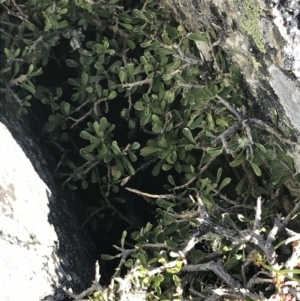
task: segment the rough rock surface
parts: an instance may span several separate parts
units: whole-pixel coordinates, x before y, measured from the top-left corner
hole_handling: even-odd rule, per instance
[[[63,300],[63,294],[56,288],[65,288],[77,293],[87,288],[94,278],[95,266],[95,248],[93,244],[80,228],[75,218],[67,208],[66,201],[58,195],[52,178],[47,168],[45,160],[45,154],[24,122],[9,121],[0,115],[0,135],[1,139],[0,150],[0,274],[0,299],[4,301],[14,301]]]
[[[291,126],[300,140],[300,29],[300,1],[294,0],[167,0],[163,2],[172,9],[177,20],[182,23],[192,32],[200,32],[208,28],[213,28],[219,37],[220,45],[229,57],[240,69],[245,81],[245,87],[261,107],[263,112],[270,116],[273,108],[276,109],[282,123]]]

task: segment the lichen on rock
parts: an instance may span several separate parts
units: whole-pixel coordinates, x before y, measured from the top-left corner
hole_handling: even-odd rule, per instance
[[[239,8],[239,11],[241,15],[239,19],[240,24],[243,29],[252,37],[255,43],[258,48],[262,53],[266,53],[265,43],[263,37],[262,28],[260,22],[260,18],[264,16],[265,15],[261,8],[251,0],[241,1],[237,0],[233,0],[234,4]]]

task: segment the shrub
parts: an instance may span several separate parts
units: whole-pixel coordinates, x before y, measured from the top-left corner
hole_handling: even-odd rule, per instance
[[[39,100],[44,106],[32,111],[45,116],[43,134],[61,151],[55,175],[62,179],[62,185],[66,190],[87,189],[98,186],[102,205],[89,216],[95,221],[100,218],[107,224],[111,218],[100,213],[105,208],[133,229],[137,227],[134,218],[123,213],[118,202],[129,202],[117,194],[122,187],[147,199],[155,208],[155,220],[130,234],[135,244],[129,249],[125,248],[127,231],[123,232],[118,255],[102,255],[105,260],[120,258],[120,264],[107,288],[100,286],[98,274],[92,287],[80,296],[84,297],[94,292],[92,300],[206,300],[231,299],[252,300],[297,297],[298,271],[294,269],[299,263],[299,234],[286,227],[295,227],[300,224],[292,220],[299,211],[299,175],[295,170],[287,149],[296,145],[290,138],[290,133],[279,133],[277,115],[274,110],[273,124],[256,118],[250,100],[244,95],[242,78],[237,68],[228,61],[218,44],[218,38],[213,29],[207,28],[199,33],[188,33],[186,29],[171,18],[169,12],[155,0],[133,2],[129,0],[93,1],[86,0],[40,1],[17,1],[6,0],[1,2],[5,12],[1,14],[2,40],[4,59],[1,68],[1,92],[8,101],[1,104],[14,112],[16,105],[18,118],[28,113],[31,105]],[[72,75],[59,86],[42,86],[41,75],[54,60]],[[150,170],[142,181],[154,181],[159,175],[163,175],[157,186],[164,186],[165,193],[155,194],[128,187],[145,170]],[[280,262],[276,255],[284,244],[293,244],[289,256]],[[264,297],[259,293],[271,283],[270,292],[266,292]]]

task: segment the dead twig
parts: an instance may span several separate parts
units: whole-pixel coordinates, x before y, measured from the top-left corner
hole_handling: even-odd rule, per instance
[[[152,84],[153,79],[151,78],[146,78],[146,79],[139,81],[131,83],[122,84],[122,88],[129,88],[129,90],[133,88],[133,87],[145,85],[143,84]]]
[[[139,191],[139,190],[134,189],[127,187],[125,187],[125,189],[138,195],[140,195],[144,197],[158,199],[162,199],[177,200],[181,202],[187,203],[186,202],[189,200],[186,198],[182,198],[184,197],[177,196],[170,194],[159,195],[155,194],[151,194]]]

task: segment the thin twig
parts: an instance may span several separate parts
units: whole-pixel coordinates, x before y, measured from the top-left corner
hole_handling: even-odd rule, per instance
[[[127,88],[132,89],[132,88],[137,86],[141,86],[145,84],[151,84],[153,80],[152,78],[146,78],[146,79],[139,81],[131,83],[122,84],[122,88]]]
[[[230,150],[226,139],[230,136],[236,133],[237,131],[240,127],[241,126],[240,123],[236,123],[236,124],[232,126],[224,132],[214,139],[211,143],[212,145],[216,145],[217,143],[221,141],[225,149],[227,154],[230,154],[234,156],[234,154],[232,150]]]
[[[170,194],[161,195],[155,194],[151,194],[139,191],[139,190],[134,189],[127,187],[125,187],[125,189],[138,195],[139,195],[150,198],[161,199],[178,200],[181,202],[187,202],[187,198],[182,198],[184,197],[177,196]]]
[[[223,98],[221,96],[217,95],[216,96],[220,101],[220,102],[228,108],[239,120],[240,121],[244,120],[245,119],[246,119],[244,115],[239,112]]]
[[[257,198],[257,205],[255,209],[256,213],[255,218],[253,230],[259,230],[259,229],[261,225],[261,216],[262,212],[261,207],[261,197]]]
[[[179,87],[181,87],[194,88],[199,89],[205,87],[204,85],[197,85],[184,83],[178,82],[176,82],[176,85]]]

